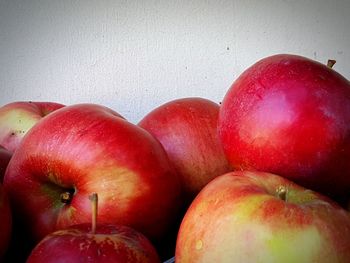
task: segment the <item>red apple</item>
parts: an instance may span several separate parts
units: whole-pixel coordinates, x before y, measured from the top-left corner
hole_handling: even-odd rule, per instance
[[[323,263],[334,262],[341,263],[350,262],[350,214],[336,203],[325,196],[302,187],[280,176],[268,173],[244,171],[237,171],[217,177],[206,186],[197,196],[189,208],[181,224],[177,241],[175,258],[177,263],[200,262],[269,262],[292,262],[305,263],[314,262]]]
[[[9,245],[10,240],[11,236],[12,221],[12,217],[8,198],[0,182],[0,220],[1,218],[0,225],[0,262],[3,257]]]
[[[150,132],[155,137],[159,140],[165,149],[168,155],[170,160],[178,173],[181,179],[184,191],[188,199],[192,201],[193,197],[211,180],[217,176],[232,170],[225,156],[217,134],[217,122],[219,111],[219,105],[207,99],[201,98],[183,98],[174,100],[164,104],[150,112],[140,121],[138,125]]]
[[[24,136],[32,126],[38,122],[41,118],[58,109],[65,105],[53,102],[39,102],[21,101],[17,101],[5,105],[0,108],[0,145],[1,145],[12,153],[16,150],[19,144]]]
[[[12,156],[12,154],[7,150],[0,145],[0,183],[2,183],[5,172],[5,171],[10,160]]]
[[[350,82],[331,68],[317,62],[304,57],[286,54],[281,54],[264,58],[253,65],[240,75],[225,95],[220,111],[218,126],[219,136],[228,159],[236,169],[259,170],[278,174],[296,182],[301,185],[334,197],[350,194]]]
[[[35,246],[27,260],[27,263],[46,263],[63,262],[67,263],[84,262],[106,262],[155,263],[159,263],[160,260],[156,251],[151,242],[142,234],[130,227],[119,225],[115,225],[97,224],[97,194],[92,194],[92,224],[83,224],[75,225],[63,230],[59,230],[48,235]]]
[[[126,226],[104,225],[99,225],[95,233],[91,233],[91,224],[82,224],[73,226],[67,229],[55,231],[47,236],[34,248],[26,263],[46,263],[63,262],[67,263],[84,262],[107,262],[156,263],[160,262],[159,258],[155,249],[149,240],[143,235],[131,228]]]
[[[8,191],[16,213],[21,218],[25,218],[27,227],[38,241],[48,234],[60,229],[73,225],[90,222],[90,211],[87,196],[92,192],[99,193],[100,205],[100,223],[105,224],[116,224],[127,225],[139,231],[151,239],[158,239],[166,232],[180,204],[180,197],[181,190],[178,178],[171,166],[164,150],[160,143],[146,131],[122,118],[115,112],[109,108],[94,104],[76,104],[59,109],[39,121],[27,134],[23,139],[18,149],[13,155],[5,174],[4,185]]]
[[[120,225],[99,225],[95,233],[91,233],[91,224],[79,224],[62,230],[58,230],[48,235],[34,248],[26,263],[46,263],[63,262],[67,263],[84,262],[101,262],[146,263],[156,263],[160,262],[159,258],[155,249],[149,240],[143,235],[129,227]]]

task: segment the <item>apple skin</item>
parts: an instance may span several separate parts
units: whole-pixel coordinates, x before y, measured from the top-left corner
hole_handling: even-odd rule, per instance
[[[51,232],[73,225],[90,222],[91,213],[88,197],[93,191],[99,194],[99,223],[105,223],[126,225],[134,228],[153,240],[160,238],[167,230],[177,212],[177,208],[181,205],[181,187],[177,175],[174,171],[162,146],[157,140],[146,131],[122,118],[119,114],[108,108],[101,105],[91,104],[75,104],[57,110],[39,121],[27,134],[23,139],[18,149],[13,155],[5,174],[4,185],[7,190],[18,218],[25,218],[25,224],[35,240],[39,240]]]
[[[46,236],[43,240],[38,243],[31,253],[26,262],[33,263],[75,262],[107,262],[160,263],[160,260],[155,249],[150,241],[143,235],[130,227],[119,225],[98,225],[95,233],[91,233],[91,224],[80,224],[63,230],[59,230]]]
[[[0,227],[0,262],[8,248],[11,236],[12,224],[12,216],[10,207],[10,203],[7,195],[1,183],[0,184],[0,216],[1,220]]]
[[[42,118],[52,112],[64,106],[62,104],[54,102],[42,102],[20,101],[15,101],[17,102],[12,102],[1,107],[0,108],[0,144],[5,148],[12,153],[16,150],[19,144],[24,136],[28,131],[32,127]]]
[[[0,183],[2,183],[5,172],[8,164],[12,156],[12,154],[7,150],[1,146],[0,147]]]
[[[221,141],[226,155],[229,161],[235,169],[264,171],[277,174],[287,178],[303,186],[320,192],[334,198],[350,194],[350,82],[332,69],[320,63],[304,57],[288,54],[279,54],[262,59],[243,72],[232,85],[225,95],[220,110],[218,125],[219,137]]]
[[[294,262],[303,263],[316,262],[320,263],[327,262],[341,263],[350,262],[350,214],[336,203],[324,195],[302,187],[280,176],[268,173],[248,171],[237,171],[217,177],[212,181],[198,194],[185,215],[180,227],[177,241],[175,257],[177,263],[198,262],[204,263],[209,262],[263,262]],[[287,190],[284,200],[278,191],[282,186]]]
[[[191,202],[196,194],[210,181],[217,176],[232,170],[226,158],[218,138],[217,129],[217,123],[219,111],[219,105],[210,100],[197,97],[191,97],[173,100],[162,105],[156,108],[146,115],[138,124],[138,125],[151,133],[154,137],[158,139],[165,149],[182,182],[183,190],[187,200]]]

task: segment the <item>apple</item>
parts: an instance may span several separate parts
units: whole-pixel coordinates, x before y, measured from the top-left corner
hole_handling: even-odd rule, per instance
[[[20,101],[16,101],[2,106],[0,109],[0,144],[5,148],[12,153],[16,150],[19,144],[24,136],[32,126],[38,122],[42,118],[52,112],[64,106],[62,104],[54,102],[42,102]]]
[[[62,230],[58,230],[45,237],[34,249],[28,258],[27,263],[53,262],[126,262],[140,262],[158,263],[160,261],[155,249],[149,240],[143,235],[129,227],[120,225],[102,225],[97,227],[96,233],[91,233],[90,224],[79,224]]]
[[[156,251],[151,242],[142,234],[130,227],[119,225],[97,224],[97,192],[91,196],[92,202],[92,224],[87,223],[71,226],[66,229],[56,231],[48,235],[35,246],[26,262],[28,263],[67,262],[105,262],[160,263],[160,260]]]
[[[73,225],[90,222],[89,218],[90,212],[87,197],[91,192],[99,193],[100,205],[99,216],[101,224],[119,224],[131,227],[153,240],[159,240],[168,229],[181,204],[181,186],[177,175],[174,171],[162,146],[155,138],[146,131],[122,118],[118,113],[101,105],[87,103],[70,105],[57,110],[39,121],[26,135],[12,157],[5,174],[4,185],[8,192],[17,217],[26,219],[24,223],[30,231],[33,238],[38,241],[50,233]]]
[[[171,162],[175,168],[180,177],[185,195],[188,202],[192,201],[195,195],[210,181],[217,176],[232,170],[226,158],[218,138],[217,129],[217,123],[219,111],[219,105],[210,100],[197,97],[191,97],[189,98],[183,98],[170,101],[156,108],[146,115],[138,124],[138,125],[151,133],[154,137],[158,139],[165,149]]]
[[[300,263],[319,262],[334,262],[341,263],[350,262],[350,214],[336,203],[324,195],[300,186],[289,180],[275,174],[253,171],[236,171],[219,176],[204,187],[194,200],[185,215],[180,227],[176,247],[175,259],[177,263],[198,262],[219,262],[223,263],[228,262],[296,262]]]
[[[0,183],[2,183],[5,172],[5,171],[10,160],[12,156],[12,154],[10,152],[0,145]]]
[[[10,205],[7,195],[4,190],[4,189],[0,182],[0,216],[1,220],[0,227],[0,262],[8,248],[11,236],[12,224],[12,216],[11,212]]]
[[[333,198],[347,196],[350,192],[350,82],[341,75],[331,68],[316,61],[300,56],[288,54],[278,54],[261,59],[246,70],[236,79],[225,95],[220,110],[218,124],[219,137],[222,143],[226,155],[229,161],[235,169],[264,171],[274,173],[287,178],[303,186],[320,192]]]
[[[68,263],[79,262],[123,262],[156,263],[160,262],[159,258],[155,249],[150,241],[143,235],[129,227],[120,225],[98,225],[95,233],[91,233],[91,225],[86,223],[73,226],[66,229],[56,231],[50,234],[37,244],[28,258],[27,263],[45,263],[64,262]]]

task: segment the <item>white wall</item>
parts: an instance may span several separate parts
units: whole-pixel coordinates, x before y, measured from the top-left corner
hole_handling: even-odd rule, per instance
[[[278,53],[294,53],[325,62],[330,58],[337,59],[335,69],[349,79],[350,75],[350,0],[287,0],[185,1],[158,1],[154,0],[138,1],[86,0],[0,0],[0,105],[18,100],[54,101],[69,104],[84,102],[98,103],[113,108],[133,122],[139,121],[147,112],[165,102],[179,97],[200,96],[219,102],[235,78],[246,68],[263,57]]]

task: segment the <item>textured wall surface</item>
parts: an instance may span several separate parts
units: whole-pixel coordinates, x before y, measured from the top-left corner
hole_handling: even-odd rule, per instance
[[[346,0],[288,0],[184,1],[161,1],[63,0],[59,1],[37,0],[0,0],[0,104],[21,100],[53,101],[69,104],[84,102],[98,103],[112,108],[133,122],[137,122],[149,111],[163,103],[176,98],[194,96],[204,97],[219,103],[231,84],[244,69],[263,57],[278,53],[292,53],[306,56],[324,63],[330,58],[337,59],[334,69],[350,79],[350,1]]]

